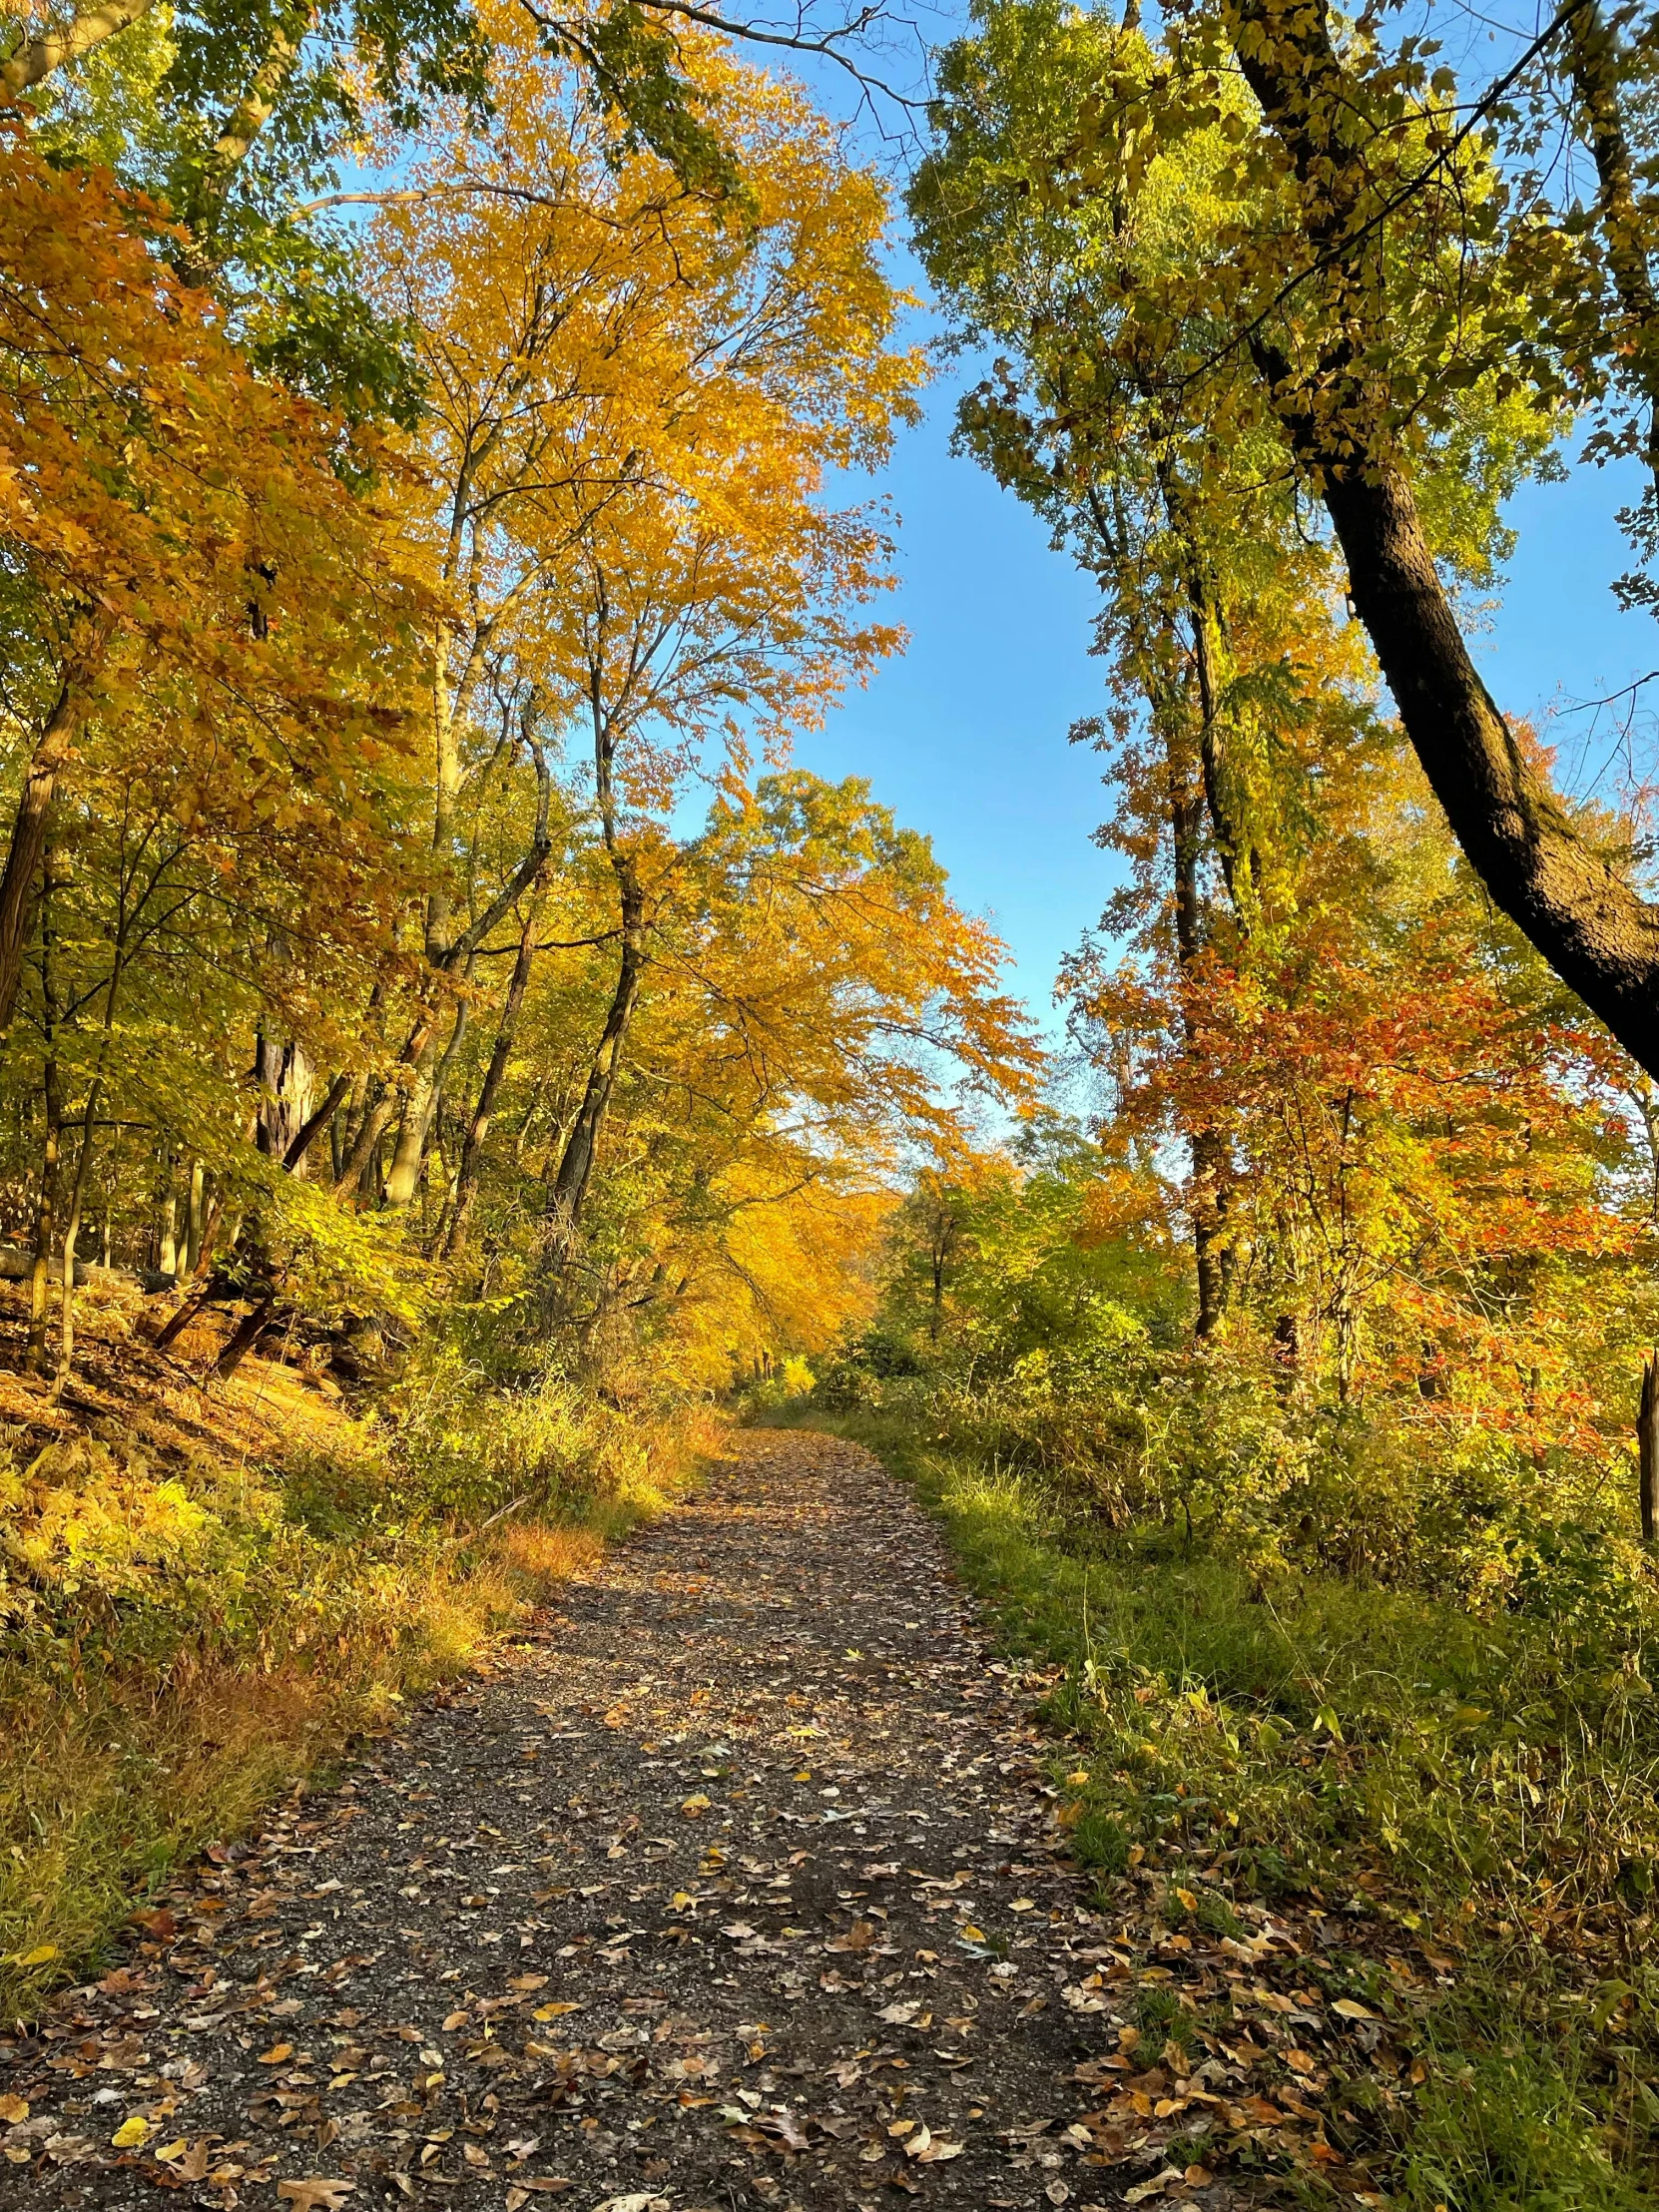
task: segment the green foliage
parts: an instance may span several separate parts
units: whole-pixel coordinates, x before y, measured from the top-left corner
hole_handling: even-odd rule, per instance
[[[996,1465],[980,1450],[923,1443],[903,1419],[861,1413],[832,1423],[876,1447],[940,1516],[970,1584],[992,1610],[1003,1645],[1062,1670],[1047,1715],[1062,1740],[1052,1764],[1075,1857],[1107,1878],[1133,1864],[1173,1889],[1203,1866],[1199,1908],[1221,1926],[1228,1896],[1310,1897],[1332,1911],[1383,1918],[1454,1963],[1454,1986],[1431,2014],[1416,2097],[1373,2117],[1389,2198],[1415,2212],[1515,2212],[1541,2204],[1570,2212],[1630,2212],[1649,2203],[1654,2113],[1643,2085],[1659,2056],[1650,1969],[1628,1952],[1630,1876],[1659,1857],[1659,1708],[1645,1677],[1659,1612],[1647,1582],[1604,1612],[1569,1599],[1588,1551],[1564,1566],[1559,1605],[1530,1583],[1524,1604],[1483,1620],[1435,1598],[1307,1573],[1265,1595],[1234,1560],[1136,1533],[1110,1533],[1051,1486]],[[1187,2021],[1165,1990],[1142,1990],[1143,2032],[1182,2037]]]
[[[0,2007],[13,2016],[96,1950],[129,1909],[132,1894],[215,1835],[227,1835],[333,1754],[352,1731],[383,1722],[401,1697],[456,1667],[582,1556],[651,1505],[674,1468],[674,1438],[609,1410],[558,1381],[503,1394],[453,1356],[435,1351],[403,1374],[387,1417],[330,1420],[253,1463],[204,1446],[182,1463],[116,1440],[57,1443],[25,1460],[9,1437],[0,1459]]]

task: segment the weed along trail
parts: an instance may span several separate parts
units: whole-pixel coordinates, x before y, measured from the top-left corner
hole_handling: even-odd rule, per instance
[[[1138,1869],[1100,1888],[1072,1863],[1029,1693],[1042,1685],[994,1660],[930,1520],[859,1446],[811,1433],[747,1432],[698,1496],[626,1542],[487,1674],[377,1744],[331,1795],[297,1805],[159,1900],[105,1978],[62,1998],[32,2034],[0,2046],[0,2205],[13,2207],[194,2205],[317,2211],[371,2204],[682,2212],[888,2207],[904,2198],[970,2208],[1292,2202],[1297,2175],[1348,2168],[1347,2191],[1366,2202],[1365,2177],[1328,2138],[1318,2094],[1383,2037],[1367,2006],[1332,2007],[1304,1963],[1310,1937],[1255,1912],[1221,1930],[1200,1912],[1176,1929]]]

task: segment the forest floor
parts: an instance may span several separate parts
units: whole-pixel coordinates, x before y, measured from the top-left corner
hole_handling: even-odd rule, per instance
[[[1207,2209],[1304,2202],[1311,2181],[1364,2204],[1383,2201],[1343,2151],[1333,2083],[1392,2077],[1401,2060],[1373,2007],[1331,1995],[1330,1959],[1366,1936],[1338,1915],[1217,1910],[1135,1868],[1101,1888],[1070,1861],[1057,1812],[1066,1757],[1035,1709],[1051,1678],[997,1659],[931,1518],[859,1445],[808,1431],[739,1432],[698,1492],[622,1543],[468,1682],[413,1711],[401,1733],[371,1741],[335,1789],[292,1802],[247,1841],[216,1849],[138,1921],[103,1980],[64,1994],[32,2031],[0,2039],[0,2208],[189,2204],[313,2212],[366,2204],[626,2212],[863,2212],[904,2198],[1000,2212],[1190,2200]],[[1386,1961],[1405,2013],[1445,1961]]]

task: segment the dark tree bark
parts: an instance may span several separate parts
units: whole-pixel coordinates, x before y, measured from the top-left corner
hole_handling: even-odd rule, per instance
[[[621,1066],[624,1048],[638,1002],[645,965],[644,901],[631,863],[620,857],[618,869],[622,910],[622,949],[617,983],[581,1102],[563,1148],[553,1189],[554,1249],[558,1266],[567,1258],[578,1233],[599,1142]]]
[[[1475,670],[1422,530],[1411,488],[1386,431],[1386,400],[1372,363],[1383,356],[1365,263],[1368,209],[1363,107],[1333,46],[1324,7],[1299,0],[1239,0],[1232,10],[1234,48],[1243,73],[1291,158],[1302,189],[1306,229],[1327,288],[1330,334],[1317,366],[1300,369],[1260,338],[1252,349],[1294,453],[1322,496],[1349,568],[1353,604],[1371,639],[1409,741],[1460,844],[1500,908],[1650,1074],[1659,1074],[1659,910],[1639,896],[1624,873],[1580,836],[1561,803],[1519,743]]]
[[[1180,733],[1181,708],[1167,701],[1163,713],[1173,855],[1175,936],[1178,962],[1185,976],[1191,976],[1203,952],[1204,936],[1200,866],[1206,802],[1196,767]],[[1192,1177],[1190,1208],[1198,1298],[1195,1334],[1207,1341],[1219,1327],[1227,1301],[1226,1226],[1229,1158],[1224,1133],[1209,1126],[1188,1132]],[[1190,1048],[1193,1028],[1190,1009],[1183,1009],[1183,1029]]]
[[[277,1312],[275,1283],[263,1282],[253,1287],[250,1311],[241,1320],[214,1360],[211,1372],[222,1380],[233,1374],[269,1327]]]
[[[478,1099],[464,1135],[451,1202],[451,1215],[443,1246],[443,1258],[453,1260],[463,1252],[477,1188],[479,1160],[493,1116],[495,1103],[515,1041],[533,967],[535,935],[542,905],[539,893],[528,901],[498,1029]]]
[[[292,1172],[299,1168],[316,1138],[325,1130],[331,1129],[339,1108],[352,1088],[353,1078],[348,1074],[341,1074],[334,1079],[317,1106],[295,1132],[282,1157],[283,1167]]]
[[[633,854],[620,831],[613,771],[619,733],[602,702],[602,669],[596,663],[591,674],[590,699],[594,745],[596,800],[606,852],[618,887],[620,955],[618,979],[582,1100],[565,1141],[553,1185],[550,1260],[553,1273],[562,1272],[574,1248],[596,1155],[643,981],[647,936],[647,903]]]

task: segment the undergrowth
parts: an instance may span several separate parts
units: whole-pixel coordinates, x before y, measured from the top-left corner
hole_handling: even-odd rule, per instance
[[[402,1381],[376,1418],[337,1416],[253,1460],[234,1461],[208,1444],[179,1464],[117,1435],[71,1438],[24,1458],[17,1434],[0,1434],[0,2017],[26,2017],[55,1982],[88,1969],[140,1898],[181,1858],[247,1825],[267,1803],[324,1771],[353,1734],[386,1722],[402,1702],[458,1670],[633,1518],[651,1509],[696,1440],[689,1425],[627,1418],[559,1380],[507,1393],[447,1355],[435,1354]]]
[[[1306,1572],[1273,1580],[1164,1526],[1114,1531],[1096,1523],[1057,1485],[875,1414],[773,1404],[759,1416],[830,1427],[870,1444],[942,1519],[966,1579],[986,1603],[1005,1644],[1059,1670],[1047,1712],[1059,1739],[1052,1774],[1076,1858],[1108,1879],[1129,1866],[1206,1872],[1208,1894],[1309,1902],[1397,1930],[1398,1947],[1427,1949],[1445,1969],[1422,2083],[1398,2111],[1370,2120],[1395,2204],[1420,2212],[1619,2212],[1659,2203],[1650,2178],[1659,2135],[1659,1978],[1652,1961],[1652,1891],[1659,1854],[1659,1715],[1647,1674],[1656,1621],[1618,1585],[1619,1602],[1603,1603],[1594,1556],[1558,1562],[1548,1604],[1518,1603],[1483,1618],[1431,1596]]]

